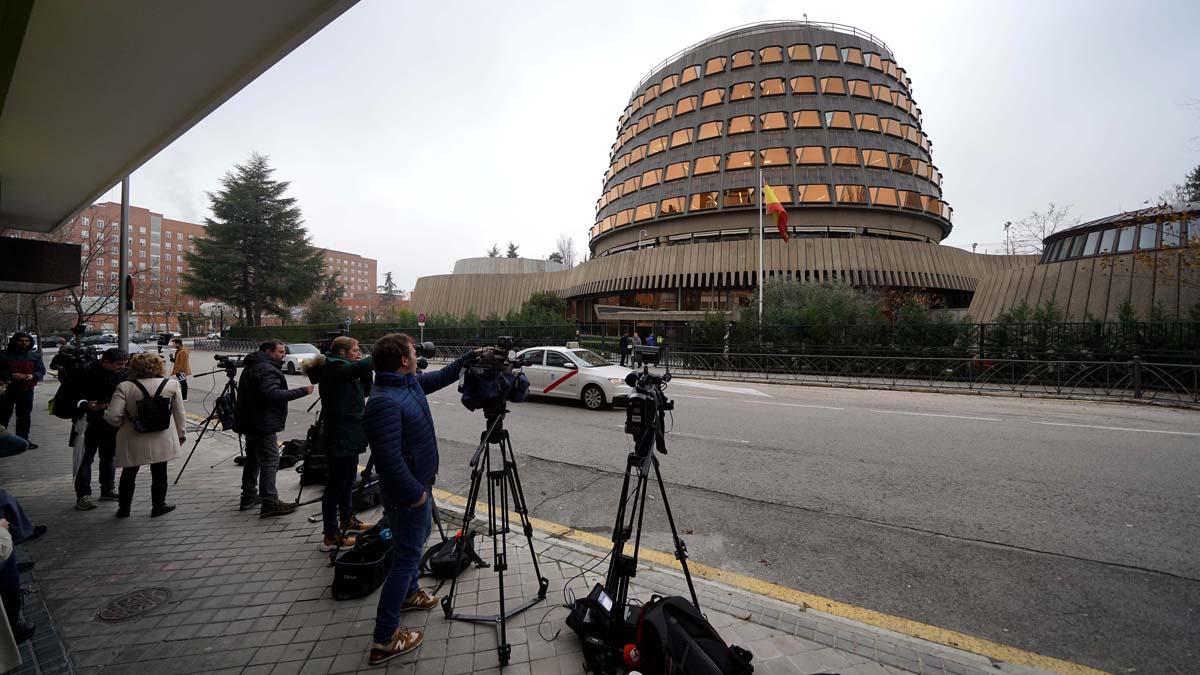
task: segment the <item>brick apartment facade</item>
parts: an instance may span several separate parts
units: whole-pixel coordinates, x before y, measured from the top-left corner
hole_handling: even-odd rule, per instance
[[[205,236],[205,225],[171,219],[142,207],[131,206],[128,240],[129,255],[127,271],[134,275],[135,329],[145,331],[180,330],[179,315],[193,317],[192,331],[218,329],[202,312],[200,307],[208,300],[190,297],[182,293],[182,275],[189,269],[184,254],[195,251],[194,239]],[[91,304],[102,303],[106,310],[93,318],[92,328],[116,330],[116,299],[120,283],[119,248],[120,203],[104,202],[89,207],[62,228],[58,238],[65,243],[78,243],[81,247],[81,291]],[[322,249],[328,270],[337,272],[346,289],[341,305],[355,321],[364,321],[377,306],[376,293],[377,261],[350,253]]]

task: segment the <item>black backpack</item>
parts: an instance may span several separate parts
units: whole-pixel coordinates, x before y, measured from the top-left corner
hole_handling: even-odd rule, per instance
[[[147,390],[138,380],[132,380],[133,384],[142,392],[143,398],[135,403],[137,414],[131,421],[135,430],[140,433],[160,432],[169,428],[172,416],[172,400],[161,395],[169,380],[164,378],[152,397]]]
[[[453,579],[473,563],[480,569],[490,566],[481,559],[475,550],[473,542],[477,532],[469,532],[465,537],[461,529],[453,536],[436,543],[427,550],[421,559],[419,567],[419,576],[430,576],[442,580]]]
[[[84,396],[78,374],[73,373],[67,377],[64,372],[60,377],[60,385],[53,397],[50,407],[50,411],[56,418],[71,420],[86,414],[75,407]]]
[[[754,671],[751,663],[753,656],[750,652],[737,646],[729,646],[696,607],[686,599],[678,596],[662,597],[655,595],[642,610],[638,623],[636,640],[640,658],[639,670],[647,675],[748,675]]]
[[[327,478],[328,466],[328,459],[326,453],[322,450],[324,433],[324,423],[318,415],[317,421],[309,428],[305,442],[303,461],[296,467],[296,471],[300,473],[300,481],[302,485],[324,484]]]
[[[280,450],[279,468],[288,468],[292,467],[302,460],[307,445],[305,440],[292,439],[284,442]]]

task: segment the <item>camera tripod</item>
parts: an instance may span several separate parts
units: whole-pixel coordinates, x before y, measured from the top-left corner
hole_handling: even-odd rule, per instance
[[[502,425],[508,410],[501,404],[500,408],[485,408],[486,430],[481,433],[481,441],[469,464],[471,468],[471,482],[463,519],[462,532],[466,533],[475,515],[476,504],[485,475],[487,480],[487,536],[492,537],[494,558],[492,566],[499,579],[499,613],[492,615],[468,615],[454,612],[453,605],[458,582],[457,576],[452,580],[449,594],[441,600],[445,618],[478,623],[494,623],[497,633],[497,648],[500,665],[507,665],[511,655],[511,646],[507,641],[505,623],[508,619],[528,609],[546,597],[549,581],[541,575],[532,537],[533,532],[512,446],[509,433]],[[508,568],[507,537],[510,532],[510,498],[513,511],[518,514],[538,581],[538,592],[536,597],[512,608],[506,609],[504,574]],[[501,468],[493,469],[491,445],[497,445],[500,456],[497,464]],[[461,568],[463,561],[463,549],[459,548],[456,564]]]
[[[200,425],[200,431],[185,461],[173,483],[177,484],[204,436],[210,430],[214,430],[218,424],[224,425],[226,429],[230,428],[226,421],[233,413],[236,408],[237,395],[236,366],[222,368],[197,375],[196,378],[223,372],[227,375],[227,381],[212,410]],[[242,457],[244,452],[242,436],[238,433],[238,452],[210,466],[210,469],[236,457]]]

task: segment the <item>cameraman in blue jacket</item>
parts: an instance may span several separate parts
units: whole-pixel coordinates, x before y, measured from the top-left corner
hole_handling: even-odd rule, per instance
[[[419,561],[431,529],[432,503],[429,487],[438,470],[439,456],[431,412],[426,396],[456,381],[463,367],[480,357],[488,348],[471,351],[435,372],[416,374],[417,358],[413,339],[406,334],[396,333],[379,338],[372,350],[376,380],[362,420],[380,480],[382,498],[392,537],[393,558],[390,571],[381,590],[369,660],[373,666],[416,649],[424,639],[421,631],[400,626],[400,613],[408,611],[429,611],[438,605],[437,598],[420,589],[417,582]]]

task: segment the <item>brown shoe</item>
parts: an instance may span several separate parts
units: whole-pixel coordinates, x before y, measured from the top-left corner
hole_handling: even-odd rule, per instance
[[[260,514],[262,518],[286,515],[290,514],[295,511],[299,506],[295,503],[289,502],[285,503],[277,500],[264,500],[261,507]]]
[[[351,534],[342,535],[325,536],[322,543],[319,548],[320,552],[330,552],[336,550],[338,547],[348,549],[354,547],[357,540],[355,535]]]
[[[376,523],[366,523],[354,517],[347,523],[343,529],[344,531],[358,533],[366,532],[374,527]]]
[[[423,640],[423,633],[418,630],[399,627],[393,634],[392,638],[386,643],[372,642],[369,659],[369,665],[378,665],[398,656],[408,653],[419,647]]]
[[[438,598],[430,594],[423,589],[420,589],[407,599],[401,607],[401,612],[412,611],[428,611],[434,609],[438,604]]]

